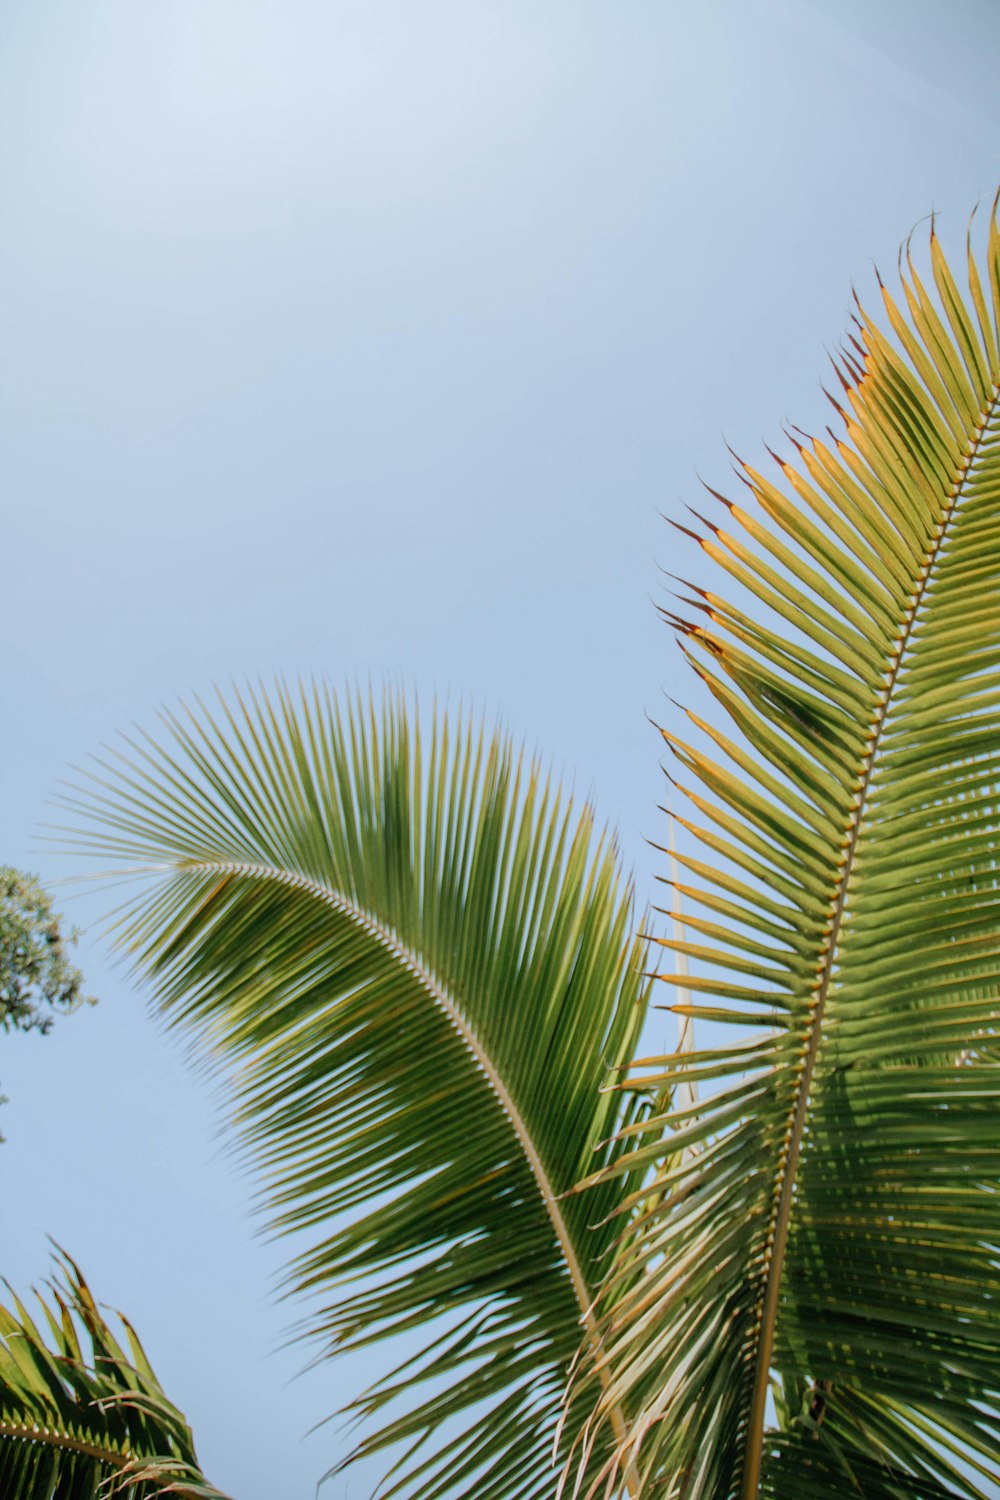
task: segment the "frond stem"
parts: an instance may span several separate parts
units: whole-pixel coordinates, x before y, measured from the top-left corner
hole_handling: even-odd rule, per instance
[[[150,1473],[148,1465],[156,1460],[146,1460],[131,1451],[122,1452],[76,1438],[60,1430],[33,1424],[12,1422],[0,1418],[0,1437],[72,1452],[104,1464],[116,1470],[118,1474],[112,1494],[121,1493],[119,1486],[128,1482],[129,1471],[134,1471],[135,1477],[153,1478],[158,1482],[161,1477],[169,1488],[169,1493],[181,1500],[198,1500],[204,1492],[180,1483],[171,1475]]]
[[[61,1431],[43,1426],[0,1419],[0,1438],[9,1438],[75,1452],[121,1470],[135,1461],[135,1455],[129,1452],[123,1453],[100,1445],[88,1443]]]

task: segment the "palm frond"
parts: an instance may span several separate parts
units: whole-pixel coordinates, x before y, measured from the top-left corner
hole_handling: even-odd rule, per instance
[[[75,1264],[62,1254],[59,1276],[45,1295],[37,1294],[43,1329],[11,1293],[11,1307],[0,1306],[0,1492],[6,1500],[38,1500],[44,1496],[72,1496],[74,1500],[147,1500],[166,1494],[186,1500],[227,1500],[201,1474],[187,1421],[165,1395],[132,1328],[121,1319],[128,1350],[124,1348],[95,1303],[88,1286]]]
[[[697,587],[672,620],[690,662],[732,721],[728,737],[696,717],[693,740],[665,731],[692,812],[678,820],[707,855],[683,854],[687,939],[664,944],[692,963],[690,1013],[739,1028],[739,1041],[644,1064],[644,1081],[698,1085],[699,1106],[638,1127],[614,1170],[634,1173],[656,1158],[662,1129],[675,1131],[679,1156],[632,1200],[643,1226],[624,1243],[605,1311],[593,1437],[618,1401],[633,1417],[616,1461],[639,1475],[643,1492],[687,1500],[807,1495],[948,1496],[989,1494],[1000,1473],[1000,1078],[996,1047],[1000,997],[1000,883],[996,855],[1000,799],[1000,237],[994,217],[982,268],[970,247],[964,300],[931,230],[932,293],[905,255],[902,307],[884,290],[887,333],[861,309],[838,370],[843,436],[796,440],[797,462],[780,461],[777,483],[743,463],[747,507],[723,499],[725,524],[704,523],[700,545],[733,586],[733,600]],[[772,1416],[774,1388],[819,1392],[828,1418],[811,1433]]]
[[[162,1009],[237,1067],[238,1123],[250,1157],[263,1174],[270,1225],[310,1237],[289,1272],[288,1287],[310,1300],[304,1327],[326,1354],[371,1343],[395,1332],[425,1330],[421,1352],[352,1401],[348,1409],[370,1420],[354,1456],[405,1446],[381,1491],[386,1495],[528,1497],[551,1494],[558,1399],[583,1331],[594,1338],[591,1306],[616,1229],[612,1217],[632,1179],[606,1184],[588,1198],[564,1198],[579,1178],[620,1150],[601,1144],[644,1106],[603,1088],[612,1070],[631,1060],[646,1008],[629,892],[620,887],[613,845],[593,836],[591,812],[576,815],[504,739],[439,718],[426,744],[396,696],[341,707],[327,690],[277,691],[166,719],[164,742],[137,741],[94,773],[83,803],[90,831],[83,843],[153,876],[121,921],[117,938],[151,977]],[[613,1429],[624,1436],[623,1414],[613,1409]],[[463,1415],[472,1431],[454,1435]]]

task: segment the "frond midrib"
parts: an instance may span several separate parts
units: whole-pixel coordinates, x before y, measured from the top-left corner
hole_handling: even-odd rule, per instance
[[[1000,384],[996,384],[968,440],[968,446],[944,505],[943,514],[903,617],[884,686],[872,718],[849,818],[842,838],[838,872],[816,980],[808,1003],[812,1011],[790,1120],[782,1148],[782,1165],[764,1252],[766,1276],[759,1307],[753,1385],[751,1389],[740,1488],[740,1500],[756,1500],[759,1489],[765,1426],[765,1411],[783,1270],[789,1231],[794,1189],[808,1112],[810,1093],[823,1032],[823,1023],[856,854],[879,749],[910,640],[920,609],[985,435],[1000,407]]]
[[[0,1438],[71,1452],[105,1465],[116,1470],[119,1476],[126,1476],[129,1470],[136,1470],[136,1478],[156,1459],[142,1456],[129,1448],[124,1451],[75,1437],[61,1429],[35,1423],[14,1422],[0,1417]],[[146,1475],[147,1479],[162,1477],[169,1486],[169,1492],[180,1500],[199,1500],[199,1492],[178,1481],[175,1476],[158,1476],[154,1473]]]
[[[40,1444],[74,1452],[120,1469],[126,1468],[137,1459],[135,1454],[77,1438],[60,1429],[29,1422],[14,1422],[0,1417],[0,1437]]]
[[[417,951],[403,942],[396,932],[372,913],[328,885],[298,872],[252,861],[184,860],[173,867],[180,872],[243,876],[271,882],[305,892],[332,908],[366,933],[415,978],[452,1027],[474,1059],[507,1120],[536,1185],[554,1233],[580,1312],[580,1321],[595,1356],[600,1356],[603,1345],[593,1309],[594,1295],[587,1284],[567,1224],[559,1208],[559,1202],[528,1127],[491,1056],[463,1014],[460,1005]],[[617,1442],[628,1435],[624,1415],[616,1403],[611,1418]],[[601,1381],[606,1390],[610,1385],[610,1375],[598,1357]]]
[[[152,1457],[146,1457],[129,1449],[106,1448],[102,1443],[89,1443],[84,1439],[54,1428],[32,1422],[10,1422],[0,1417],[0,1440],[7,1439],[14,1443],[33,1443],[44,1448],[57,1448],[68,1454],[78,1454],[82,1458],[93,1458],[94,1463],[103,1464],[118,1472],[118,1484],[126,1482],[128,1470],[134,1470],[136,1483],[148,1465],[157,1461]],[[199,1491],[178,1483],[174,1475],[165,1475],[146,1472],[145,1479],[158,1482],[161,1477],[170,1494],[180,1500],[199,1500]],[[114,1495],[125,1492],[114,1490]],[[156,1494],[166,1494],[166,1489]]]

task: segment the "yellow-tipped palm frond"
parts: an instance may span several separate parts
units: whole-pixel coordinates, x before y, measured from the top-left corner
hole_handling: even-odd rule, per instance
[[[617,1230],[612,1218],[630,1179],[607,1184],[588,1199],[564,1198],[622,1122],[620,1095],[603,1090],[609,1071],[631,1060],[646,1009],[629,892],[620,888],[613,847],[592,837],[591,813],[575,814],[505,740],[441,718],[424,744],[397,697],[339,705],[329,692],[279,690],[185,717],[167,716],[164,741],[138,743],[94,775],[86,799],[91,844],[152,876],[120,927],[119,939],[153,980],[159,1005],[235,1063],[239,1122],[251,1157],[264,1174],[271,1225],[310,1237],[289,1274],[289,1286],[312,1300],[306,1326],[325,1352],[361,1346],[396,1331],[427,1329],[421,1354],[349,1403],[353,1412],[383,1421],[360,1440],[356,1454],[404,1445],[382,1493],[422,1497],[466,1493],[503,1500],[551,1495],[558,1400]],[[615,1408],[612,1431],[624,1437],[624,1418]],[[608,1162],[619,1148],[604,1146],[596,1160]]]
[[[674,1165],[633,1199],[644,1219],[621,1253],[604,1319],[595,1435],[619,1403],[634,1419],[616,1462],[640,1477],[642,1493],[691,1500],[861,1496],[873,1500],[997,1494],[1000,1481],[1000,1094],[1000,882],[997,861],[1000,767],[1000,234],[991,222],[983,271],[970,249],[963,296],[931,231],[931,289],[906,258],[901,306],[884,292],[888,332],[858,307],[857,326],[840,366],[842,436],[803,441],[776,481],[741,465],[750,498],[698,533],[701,547],[736,590],[697,589],[673,619],[686,654],[732,722],[727,736],[695,717],[696,736],[666,734],[690,808],[683,880],[688,938],[675,946],[694,966],[695,1014],[739,1029],[738,1041],[641,1066],[648,1083],[697,1082],[699,1105],[637,1129],[615,1171],[636,1171],[656,1157],[661,1129],[676,1131]]]

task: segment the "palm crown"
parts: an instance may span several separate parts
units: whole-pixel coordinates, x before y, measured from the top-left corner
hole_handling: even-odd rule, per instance
[[[991,220],[983,271],[970,250],[963,296],[931,232],[932,295],[907,260],[901,306],[883,289],[888,332],[862,311],[838,368],[842,435],[798,440],[776,483],[741,465],[749,499],[694,532],[734,597],[697,587],[670,617],[688,658],[729,718],[727,734],[694,716],[692,738],[665,730],[686,804],[676,883],[687,907],[684,936],[660,940],[694,968],[676,1010],[736,1029],[664,1058],[635,1059],[649,991],[613,851],[498,737],[438,718],[423,741],[397,697],[343,707],[325,690],[248,695],[217,711],[167,717],[164,739],[135,742],[89,780],[84,844],[150,876],[116,929],[168,1014],[236,1066],[238,1127],[263,1180],[271,1223],[309,1236],[288,1281],[308,1301],[307,1330],[325,1352],[422,1329],[423,1350],[352,1403],[370,1422],[356,1454],[394,1445],[384,1494],[540,1497],[557,1489],[711,1500],[861,1494],[873,1500],[986,1495],[1000,1479],[1000,1382],[997,1009],[1000,908],[995,854],[1000,717],[1000,234]]]

